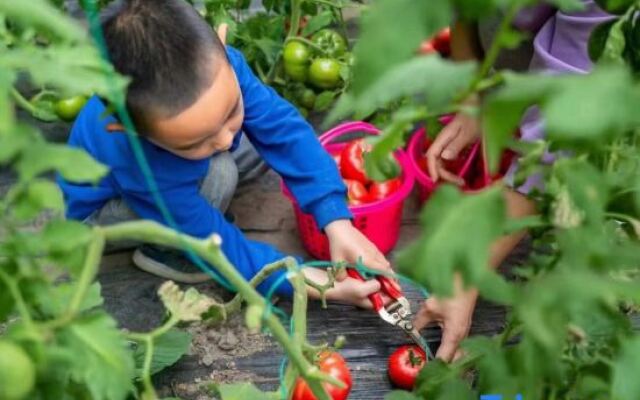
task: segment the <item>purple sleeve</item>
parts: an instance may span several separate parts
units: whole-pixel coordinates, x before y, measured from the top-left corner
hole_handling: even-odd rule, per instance
[[[584,74],[589,72],[593,65],[589,58],[587,48],[589,37],[593,29],[602,23],[615,18],[600,9],[593,0],[584,0],[585,9],[579,12],[565,13],[558,11],[546,21],[534,39],[534,52],[529,69],[543,73],[556,74],[575,73]],[[534,107],[527,111],[521,123],[521,141],[533,141],[544,138],[543,123],[539,116],[538,110]],[[539,176],[532,176],[517,190],[522,193],[528,193],[535,188],[541,189],[541,180]],[[546,163],[553,162],[554,156],[546,153],[542,161]],[[513,165],[507,177],[507,182],[511,181],[517,165]]]

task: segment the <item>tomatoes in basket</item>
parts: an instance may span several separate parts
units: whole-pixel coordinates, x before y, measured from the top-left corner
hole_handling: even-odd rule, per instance
[[[405,345],[397,349],[388,359],[388,374],[391,381],[394,385],[400,388],[409,390],[413,389],[417,377],[420,371],[427,362],[426,353],[416,345]]]
[[[340,168],[344,178],[357,180],[365,184],[369,183],[370,179],[366,176],[363,153],[369,151],[370,147],[364,140],[359,139],[351,142],[344,148],[341,154],[341,159]]]
[[[359,181],[354,180],[350,179],[343,179],[343,181],[347,187],[347,193],[348,201],[349,205],[359,205],[368,202],[370,198],[369,193],[366,187]]]
[[[380,182],[373,182],[369,189],[369,196],[371,200],[381,200],[386,198],[398,190],[399,190],[402,185],[402,181],[398,178],[394,178],[386,181]]]
[[[331,351],[325,351],[319,354],[316,364],[321,371],[345,383],[343,389],[325,382],[323,386],[332,400],[346,400],[352,387],[352,379],[349,368],[344,359],[339,353]],[[316,398],[307,384],[302,378],[298,378],[294,387],[293,394],[291,400],[316,400]]]

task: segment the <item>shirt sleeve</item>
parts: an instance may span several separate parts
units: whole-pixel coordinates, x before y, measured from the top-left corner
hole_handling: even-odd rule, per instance
[[[271,88],[263,84],[253,73],[240,52],[232,48],[228,48],[229,58],[238,78],[244,100],[245,114],[243,129],[259,153],[272,168],[282,176],[287,187],[296,199],[302,210],[313,215],[318,225],[322,229],[333,220],[353,218],[346,203],[346,189],[334,161],[324,150],[316,137],[313,129],[292,105],[282,98]]]

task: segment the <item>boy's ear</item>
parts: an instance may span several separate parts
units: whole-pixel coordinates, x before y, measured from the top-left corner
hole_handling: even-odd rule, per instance
[[[226,24],[220,24],[216,30],[218,36],[223,45],[226,45],[226,40],[228,28],[228,25]]]

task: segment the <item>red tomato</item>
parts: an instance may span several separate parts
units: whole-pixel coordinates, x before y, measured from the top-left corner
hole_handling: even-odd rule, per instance
[[[375,200],[381,200],[388,197],[393,193],[397,191],[402,185],[402,181],[399,177],[382,182],[373,182],[369,189],[369,195],[370,199]]]
[[[360,181],[349,179],[343,179],[343,181],[347,187],[347,193],[348,201],[350,205],[359,205],[365,203],[369,201],[369,193],[364,185]]]
[[[397,349],[388,359],[388,372],[391,382],[397,387],[409,390],[413,389],[417,377],[420,371],[427,361],[425,352],[417,346],[413,345],[405,345]]]
[[[450,28],[448,27],[442,30],[437,34],[433,40],[434,47],[441,55],[446,56],[450,55],[451,49]]]
[[[323,383],[323,386],[329,395],[333,400],[346,400],[352,387],[352,378],[348,367],[343,357],[338,352],[325,351],[320,354],[317,363],[316,363],[321,371],[345,383],[345,388],[339,388],[328,383]],[[304,380],[298,377],[293,392],[292,400],[317,400]]]
[[[363,154],[365,151],[369,151],[370,147],[361,138],[348,144],[343,150],[341,154],[341,158],[340,169],[344,178],[356,180],[364,184],[370,183],[370,179],[366,175],[365,171]]]
[[[418,54],[423,55],[433,54],[437,52],[437,49],[435,48],[434,41],[431,39],[427,39],[422,42],[418,50]]]

